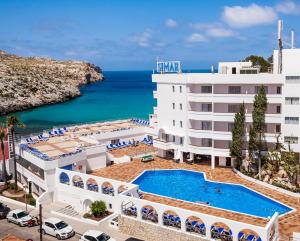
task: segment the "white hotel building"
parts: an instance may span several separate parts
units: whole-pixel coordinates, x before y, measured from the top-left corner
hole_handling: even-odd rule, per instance
[[[299,103],[300,93],[300,49],[292,49],[282,50],[282,70],[279,74],[278,51],[274,51],[273,70],[268,73],[260,73],[260,68],[255,66],[250,62],[219,62],[218,73],[158,73],[152,75],[153,82],[157,83],[157,89],[154,93],[157,103],[152,116],[152,122],[158,130],[158,138],[154,140],[154,146],[159,149],[159,155],[172,157],[181,161],[185,160],[206,159],[211,160],[211,166],[231,166],[232,162],[229,153],[229,146],[231,139],[231,132],[235,114],[239,109],[240,104],[245,103],[246,113],[246,125],[248,130],[252,120],[253,100],[260,86],[266,86],[268,105],[266,115],[267,130],[266,135],[266,140],[269,144],[276,142],[276,136],[280,135],[280,140],[287,146],[289,142],[291,149],[298,153],[300,152],[299,140],[300,136],[300,127],[299,123],[300,107]]]

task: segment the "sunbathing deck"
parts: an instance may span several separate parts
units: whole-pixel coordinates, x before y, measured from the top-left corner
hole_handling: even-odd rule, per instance
[[[82,140],[76,137],[72,138],[71,138],[69,134],[66,133],[64,136],[56,136],[52,137],[47,141],[43,141],[30,145],[30,147],[32,147],[40,151],[40,152],[45,154],[51,158],[55,158],[63,154],[70,153],[81,147],[86,147],[92,145],[91,143]]]
[[[85,137],[90,135],[116,131],[135,128],[139,127],[141,126],[129,120],[121,121],[99,123],[82,125],[69,127],[67,132],[64,132],[63,135],[50,136],[48,140],[40,141],[33,144],[29,144],[30,147],[35,149],[51,158],[55,159],[56,158],[63,154],[71,153],[83,147],[95,145],[95,143],[88,141]],[[123,151],[121,150],[115,150],[118,151]],[[43,136],[48,136],[44,134]]]
[[[145,170],[158,169],[185,169],[205,172],[208,179],[222,182],[242,184],[265,195],[281,202],[297,210],[285,215],[279,219],[279,231],[282,238],[280,239],[286,241],[291,236],[293,232],[300,232],[300,200],[283,194],[243,179],[236,174],[231,169],[223,168],[218,168],[211,170],[209,165],[199,165],[195,164],[191,165],[184,163],[177,164],[172,161],[156,157],[154,161],[146,163],[141,163],[140,159],[134,159],[132,162],[115,165],[94,171],[92,174],[98,176],[110,178],[123,181],[130,182],[142,172]],[[156,196],[157,195],[146,194],[144,198],[148,200],[173,206],[175,206],[191,210],[223,217],[256,225],[264,226],[267,222],[267,220],[262,218],[257,218],[242,214],[238,214],[233,212],[221,210],[212,207],[208,207],[168,198]]]

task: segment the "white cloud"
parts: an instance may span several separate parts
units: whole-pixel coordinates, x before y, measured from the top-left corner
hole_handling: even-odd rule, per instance
[[[194,33],[192,34],[185,40],[189,43],[194,43],[203,42],[207,41],[206,37],[203,35],[199,33]]]
[[[297,5],[294,1],[290,0],[286,0],[281,3],[276,5],[275,9],[276,9],[277,12],[285,14],[292,14],[296,15],[300,13],[300,5]]]
[[[219,23],[193,23],[189,25],[196,30],[201,30],[206,32],[204,33],[208,36],[213,37],[218,37],[222,38],[227,37],[232,37],[236,35],[236,34],[232,29],[226,28],[221,24]]]
[[[261,6],[254,4],[250,5],[246,7],[236,6],[231,7],[227,6],[225,6],[222,15],[223,20],[230,26],[236,28],[240,28],[249,27],[257,25],[263,25],[273,23],[277,18],[277,14],[275,10],[271,7],[267,6]]]
[[[194,29],[196,30],[200,30],[205,31],[205,35],[211,37],[225,38],[226,37],[232,37],[238,34],[229,28],[225,28],[222,24],[218,23],[193,23],[189,25]]]
[[[171,19],[167,19],[165,22],[165,26],[169,28],[173,28],[177,27],[177,22],[173,19],[169,18]]]
[[[134,35],[129,38],[129,42],[130,41],[137,44],[142,47],[149,47],[150,45],[150,41],[152,37],[151,31],[149,30],[147,30],[139,34]]]
[[[232,37],[236,35],[236,33],[230,29],[226,29],[221,27],[213,27],[215,28],[211,28],[207,30],[207,35],[213,37],[224,37],[224,38],[228,37]]]

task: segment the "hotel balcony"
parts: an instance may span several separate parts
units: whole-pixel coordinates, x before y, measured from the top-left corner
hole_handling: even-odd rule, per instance
[[[241,103],[243,102],[248,103],[252,103],[255,95],[258,91],[259,84],[255,85],[233,85],[231,86],[223,84],[207,85],[206,86],[191,84],[188,88],[188,101],[193,102],[223,102],[226,97],[226,102],[231,103]],[[266,90],[269,103],[280,103],[282,96],[281,84],[271,84],[266,86]]]
[[[166,150],[174,149],[174,142],[169,141],[160,139],[154,139],[153,142],[153,146],[159,149]]]
[[[153,92],[153,98],[157,99],[157,90],[156,90],[154,91]]]
[[[213,147],[213,140],[210,138],[200,138],[190,137],[190,143],[188,143],[192,146],[198,147],[211,148]]]

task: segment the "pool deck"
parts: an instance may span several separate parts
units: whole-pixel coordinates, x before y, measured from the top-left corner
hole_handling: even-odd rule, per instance
[[[102,169],[96,170],[92,173],[94,175],[129,182],[133,180],[145,170],[162,169],[184,169],[205,172],[208,180],[218,181],[228,183],[242,184],[248,187],[295,209],[295,211],[289,213],[279,218],[279,231],[281,236],[281,240],[288,240],[288,237],[291,237],[293,232],[300,232],[300,201],[298,199],[281,193],[243,179],[228,168],[217,168],[212,171],[209,165],[190,164],[182,163],[179,164],[169,160],[156,157],[154,161],[146,163],[142,163],[139,159],[134,159],[132,162],[115,165],[110,166]],[[233,212],[187,202],[145,193],[144,198],[150,201],[165,204],[199,212],[243,222],[260,226],[265,226],[268,220],[243,214]]]

